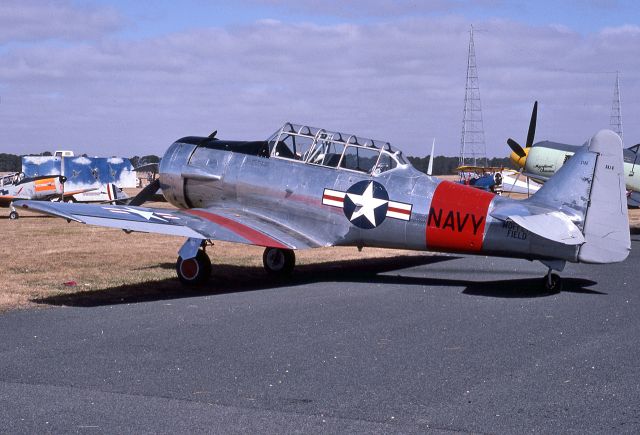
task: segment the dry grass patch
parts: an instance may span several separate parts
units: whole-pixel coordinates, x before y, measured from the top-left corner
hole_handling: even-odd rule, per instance
[[[64,304],[65,296],[80,295],[84,298],[99,297],[108,299],[134,297],[136,292],[184,291],[179,284],[175,274],[175,263],[178,251],[184,240],[178,237],[141,233],[125,234],[122,230],[83,225],[20,210],[20,220],[12,221],[4,216],[0,217],[0,231],[3,235],[2,251],[3,255],[2,287],[0,291],[0,310],[32,306],[36,303]],[[247,286],[250,281],[269,281],[262,267],[263,248],[222,242],[216,242],[214,247],[207,250],[214,264],[214,284],[217,291],[222,286]],[[327,248],[297,252],[297,264],[304,270],[305,266],[344,262],[359,259],[425,255],[417,252],[365,248],[361,253],[355,248]]]

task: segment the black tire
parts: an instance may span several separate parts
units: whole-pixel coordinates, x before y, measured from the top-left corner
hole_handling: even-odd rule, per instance
[[[272,275],[280,275],[280,276],[289,274],[293,271],[295,264],[295,254],[293,250],[276,248],[271,248],[267,247],[263,254],[263,264],[266,271]]]
[[[9,219],[14,220],[18,219],[19,218],[19,214],[15,211],[11,211],[9,215]]]
[[[555,274],[551,274],[550,279],[547,277],[544,278],[544,286],[547,291],[553,293],[557,293],[561,291],[562,287],[562,279],[559,275]]]
[[[210,260],[208,256],[203,250],[199,250],[197,256],[191,259],[184,260],[179,256],[176,265],[176,270],[178,278],[183,285],[192,286],[202,285],[208,281],[210,277],[212,268]]]

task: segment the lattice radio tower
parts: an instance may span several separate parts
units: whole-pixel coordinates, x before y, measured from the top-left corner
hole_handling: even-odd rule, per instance
[[[619,135],[624,144],[623,131],[621,108],[620,94],[619,83],[619,73],[620,72],[616,71],[616,77],[614,89],[614,94],[612,103],[612,107],[610,119],[610,125],[611,129]]]
[[[461,147],[459,161],[460,165],[486,165],[487,161],[483,124],[480,95],[473,34],[473,25],[470,26],[470,34],[465,94],[461,141]]]

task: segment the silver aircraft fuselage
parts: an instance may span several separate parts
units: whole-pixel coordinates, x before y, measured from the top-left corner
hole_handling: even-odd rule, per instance
[[[165,153],[160,166],[160,183],[166,200],[180,208],[225,208],[241,211],[307,235],[310,246],[367,246],[376,247],[472,253],[533,259],[577,261],[578,248],[545,239],[513,223],[493,218],[490,213],[497,206],[510,204],[513,211],[521,207],[518,201],[425,175],[405,162],[378,174],[360,172],[339,167],[325,166],[294,158],[276,156],[269,142],[233,142],[194,137],[177,140]],[[358,185],[365,187],[372,183],[386,192],[388,198],[385,213],[372,219],[352,218],[358,210],[347,210],[350,189]],[[578,225],[583,217],[578,209],[574,220]]]

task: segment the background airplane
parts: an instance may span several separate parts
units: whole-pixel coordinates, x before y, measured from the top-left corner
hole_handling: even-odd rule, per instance
[[[582,147],[578,146],[548,141],[533,143],[536,127],[538,102],[536,101],[533,107],[526,143],[524,148],[510,137],[507,142],[512,151],[510,157],[512,161],[522,169],[523,174],[541,182],[545,182],[572,156]],[[623,150],[625,182],[627,191],[627,202],[629,206],[640,207],[640,172],[638,154],[639,144],[633,146]]]
[[[44,200],[64,199],[82,191],[64,191],[64,183],[67,179],[63,176],[43,176],[31,178],[26,178],[22,172],[7,175],[0,177],[0,206],[12,208],[9,215],[9,219],[18,219],[19,215],[12,203],[13,201],[21,199]]]
[[[549,269],[543,284],[550,290],[559,289],[560,279],[552,270],[561,271],[567,262],[606,263],[624,261],[631,247],[622,168],[621,139],[609,130],[600,131],[532,197],[519,201],[426,175],[416,170],[389,143],[287,123],[267,140],[243,142],[218,140],[214,137],[184,137],[170,146],[160,163],[160,178],[142,191],[131,203],[139,205],[160,186],[164,197],[179,210],[149,208],[137,206],[71,204],[18,201],[19,206],[81,223],[186,237],[176,264],[177,277],[187,285],[203,283],[210,277],[211,261],[205,251],[209,241],[218,240],[264,246],[263,263],[269,274],[290,273],[296,263],[294,250],[330,246],[378,247],[452,252],[511,257],[540,261]]]
[[[75,192],[71,195],[66,195],[66,200],[77,202],[123,202],[129,198],[121,188],[135,188],[137,181],[136,173],[129,159],[117,157],[97,157],[77,156],[71,151],[56,151],[54,156],[22,156],[22,171],[27,178],[46,176],[54,176],[61,175],[65,177],[65,190]]]

